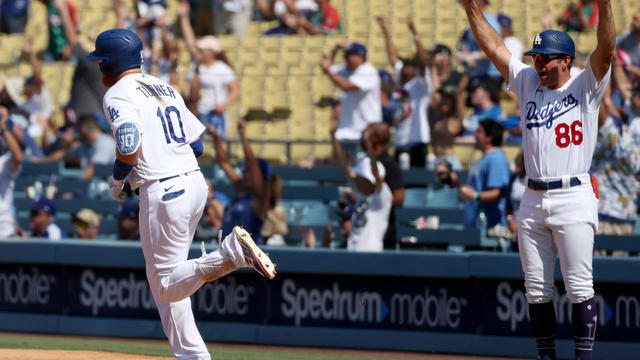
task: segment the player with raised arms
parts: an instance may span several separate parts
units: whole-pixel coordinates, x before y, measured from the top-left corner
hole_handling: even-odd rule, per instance
[[[518,216],[518,245],[525,278],[526,297],[529,304],[529,315],[538,350],[538,359],[546,360],[555,359],[555,337],[556,321],[553,303],[555,257],[559,256],[567,296],[572,305],[572,322],[576,359],[591,359],[598,315],[594,298],[592,260],[594,236],[598,224],[596,195],[588,173],[598,134],[598,110],[609,80],[615,42],[615,29],[610,0],[596,0],[600,11],[597,32],[597,47],[591,55],[584,70],[575,76],[569,75],[575,56],[575,45],[570,36],[560,31],[547,30],[535,35],[532,49],[524,53],[531,56],[535,67],[527,66],[507,50],[502,39],[485,20],[476,0],[459,0],[464,7],[474,35],[479,45],[508,82],[509,89],[516,93],[521,108],[520,112],[527,187],[522,199]]]
[[[207,197],[208,188],[196,159],[203,151],[203,145],[200,137],[205,128],[186,107],[184,101],[177,90],[155,77],[141,73],[143,47],[140,38],[133,32],[123,29],[110,29],[97,36],[94,51],[87,55],[87,59],[97,61],[102,73],[102,84],[108,88],[103,100],[103,110],[117,143],[116,155],[110,187],[113,198],[118,201],[124,201],[123,187],[126,176],[133,189],[139,189],[140,211],[139,217],[141,243],[146,265],[146,275],[173,353],[179,359],[211,359],[210,355],[197,329],[191,307],[190,296],[206,282],[215,280],[241,267],[251,267],[266,278],[273,278],[276,274],[273,262],[260,250],[246,231],[236,226],[233,232],[219,243],[219,249],[209,254],[203,253],[201,258],[187,260],[188,254],[197,224],[201,217]]]

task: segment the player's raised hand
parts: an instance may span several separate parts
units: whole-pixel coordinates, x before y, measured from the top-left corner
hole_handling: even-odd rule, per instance
[[[410,14],[407,18],[407,24],[409,28],[409,29],[414,36],[417,35],[417,31],[416,29],[414,20],[412,16]]]

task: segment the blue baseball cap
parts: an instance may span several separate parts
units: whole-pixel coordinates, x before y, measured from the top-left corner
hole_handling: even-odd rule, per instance
[[[380,79],[382,83],[391,83],[392,85],[393,81],[394,83],[392,75],[386,70],[385,69],[381,69],[378,71]]]
[[[348,46],[345,51],[345,55],[355,54],[366,58],[367,53],[367,49],[366,48],[363,44],[357,42],[353,42],[348,45]]]
[[[57,211],[57,207],[55,202],[51,199],[43,196],[36,201],[31,203],[29,208],[33,211],[37,211],[44,212],[50,215],[55,215]]]
[[[510,28],[512,27],[512,19],[508,16],[502,13],[499,13],[497,19],[500,25],[505,27]]]
[[[570,36],[563,32],[555,30],[546,30],[539,33],[535,36],[532,49],[528,50],[524,55],[543,54],[555,54],[566,55],[575,58],[575,46],[574,42]]]
[[[120,205],[117,216],[118,219],[126,218],[133,219],[138,218],[139,208],[138,204],[136,203],[124,203]]]

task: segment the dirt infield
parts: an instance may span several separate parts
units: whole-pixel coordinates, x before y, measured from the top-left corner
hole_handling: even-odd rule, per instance
[[[13,360],[17,359],[26,360],[58,360],[62,359],[69,360],[85,360],[89,359],[94,360],[176,360],[172,357],[165,357],[147,356],[127,354],[107,352],[97,351],[77,351],[55,350],[18,349],[0,349],[0,360]]]

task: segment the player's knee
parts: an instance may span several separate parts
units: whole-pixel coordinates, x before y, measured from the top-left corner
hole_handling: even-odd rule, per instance
[[[530,304],[538,304],[545,303],[553,300],[553,296],[538,294],[533,295],[528,293],[526,294],[527,302]]]

